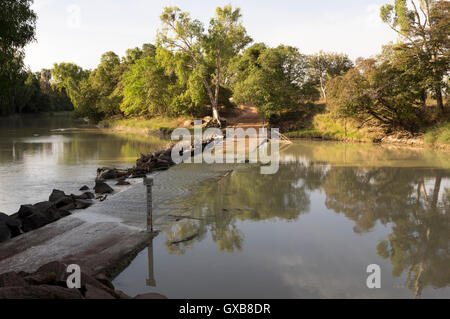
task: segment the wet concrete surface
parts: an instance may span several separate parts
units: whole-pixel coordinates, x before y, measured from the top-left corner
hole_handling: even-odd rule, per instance
[[[0,273],[12,271],[34,271],[42,265],[52,261],[61,261],[68,264],[79,264],[85,273],[92,275],[103,272],[112,278],[128,265],[138,252],[144,248],[152,237],[146,230],[146,192],[141,180],[134,180],[134,184],[83,211],[75,212],[71,215],[37,230],[22,235],[0,244]],[[203,181],[220,176],[231,169],[238,169],[240,164],[182,164],[166,171],[151,175],[154,179],[153,194],[153,226],[155,230],[163,230],[170,221],[166,204],[190,194]],[[183,211],[176,214],[183,215]]]

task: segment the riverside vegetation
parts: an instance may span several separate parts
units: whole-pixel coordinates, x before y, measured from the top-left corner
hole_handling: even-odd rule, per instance
[[[1,18],[14,28],[1,28],[2,35],[0,39],[1,70],[0,113],[4,114],[73,108],[76,116],[88,118],[96,122],[103,121],[106,126],[142,127],[152,129],[169,129],[179,125],[180,121],[210,115],[217,126],[223,126],[221,114],[230,112],[239,104],[256,105],[261,114],[270,125],[278,127],[292,137],[316,137],[332,139],[378,141],[394,136],[396,140],[419,138],[431,145],[450,145],[449,120],[448,114],[450,23],[449,2],[441,0],[410,1],[398,0],[381,8],[381,19],[399,35],[398,42],[386,44],[378,56],[351,61],[346,54],[321,52],[311,55],[302,54],[298,48],[284,45],[270,47],[263,43],[253,43],[243,24],[240,9],[229,6],[219,7],[207,27],[177,7],[167,7],[161,15],[161,26],[154,44],[145,44],[140,48],[129,49],[123,58],[111,51],[103,54],[95,70],[86,70],[73,63],[55,63],[52,69],[34,73],[23,68],[23,47],[35,38],[36,15],[30,8],[31,0],[7,0]]]

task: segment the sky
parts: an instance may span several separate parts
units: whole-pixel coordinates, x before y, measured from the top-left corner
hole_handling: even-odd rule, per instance
[[[353,59],[372,56],[380,52],[382,45],[396,40],[396,34],[380,21],[379,9],[382,4],[393,2],[389,0],[319,0],[313,1],[293,0],[106,0],[34,0],[33,8],[38,16],[36,35],[37,40],[26,47],[25,64],[35,72],[43,68],[51,68],[54,62],[72,62],[88,69],[95,68],[104,52],[113,51],[122,57],[127,49],[154,42],[157,30],[161,27],[159,17],[165,6],[177,6],[184,11],[190,12],[192,16],[207,24],[215,12],[215,7],[230,4],[241,9],[244,27],[255,42],[264,42],[271,46],[282,44],[298,47],[301,53],[310,54],[321,50],[346,53]]]

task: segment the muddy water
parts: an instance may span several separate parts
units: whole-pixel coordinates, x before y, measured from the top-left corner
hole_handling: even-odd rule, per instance
[[[186,198],[173,201],[171,216],[185,215],[190,218],[172,217],[172,221],[114,282],[117,288],[131,295],[147,292],[160,292],[171,298],[403,298],[424,297],[450,298],[450,158],[447,153],[360,144],[354,145],[319,142],[298,142],[281,150],[281,163],[279,171],[273,175],[261,175],[258,167],[236,170],[228,176],[203,183],[195,193]],[[381,289],[367,288],[367,267],[372,264],[380,265]]]
[[[21,204],[28,204],[46,200],[54,187],[63,190],[67,193],[76,193],[81,186],[85,185],[92,186],[98,167],[104,166],[127,167],[133,165],[139,154],[148,152],[159,148],[168,142],[151,137],[106,134],[96,130],[89,130],[83,122],[72,120],[69,114],[57,114],[53,116],[41,116],[31,115],[7,118],[0,118],[0,211],[9,214],[16,212]],[[80,127],[84,130],[72,130]]]
[[[155,291],[173,298],[312,298],[427,297],[450,298],[450,157],[447,153],[360,144],[354,145],[319,142],[299,142],[282,148],[280,169],[275,175],[261,175],[259,166],[240,167],[225,177],[204,182],[190,195],[164,204],[167,215],[190,217],[168,217],[168,224],[145,250],[114,281],[115,286],[130,295]],[[54,187],[75,193],[84,183],[91,186],[98,166],[126,167],[132,165],[139,153],[158,149],[167,142],[155,138],[108,134],[97,131],[66,130],[72,128],[86,128],[82,123],[71,120],[68,115],[49,117],[30,116],[0,119],[0,211],[11,214],[22,204],[45,200]],[[381,289],[367,289],[367,267],[372,263],[381,267]],[[184,165],[175,168],[181,171]]]

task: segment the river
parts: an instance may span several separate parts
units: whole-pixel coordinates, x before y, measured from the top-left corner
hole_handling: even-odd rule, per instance
[[[115,287],[130,295],[148,292],[157,292],[175,298],[450,298],[450,158],[447,153],[397,147],[327,142],[296,141],[293,145],[282,146],[279,171],[272,175],[261,175],[259,167],[251,166],[236,169],[224,178],[203,181],[193,193],[167,204],[172,215],[187,215],[191,218],[172,220],[114,281]],[[83,184],[92,185],[97,167],[104,166],[126,167],[133,164],[138,154],[159,148],[167,142],[151,137],[113,134],[86,129],[81,123],[61,115],[50,117],[30,116],[0,119],[0,211],[11,214],[22,204],[45,200],[53,188],[75,193]],[[367,266],[380,265],[381,288],[369,289],[366,283],[368,277]],[[52,130],[82,127],[86,130]]]

